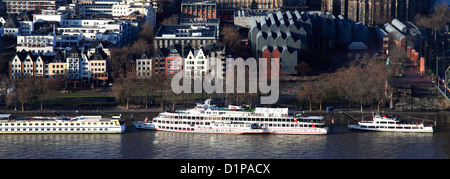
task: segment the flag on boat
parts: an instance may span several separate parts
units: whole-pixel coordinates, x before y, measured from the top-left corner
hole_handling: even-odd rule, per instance
[[[315,130],[316,128],[314,124],[313,123],[312,126]]]
[[[332,118],[331,122],[334,124],[334,118]]]
[[[294,117],[294,122],[295,120],[296,124],[299,124],[298,120]]]
[[[228,109],[242,109],[241,106],[238,106],[230,105],[229,104]]]
[[[145,122],[148,122],[148,119],[146,115]]]

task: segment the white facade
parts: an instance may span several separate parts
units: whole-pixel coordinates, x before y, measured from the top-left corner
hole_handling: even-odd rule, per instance
[[[139,78],[150,78],[152,74],[152,60],[150,57],[144,58],[141,57],[141,58],[136,59],[136,77]]]
[[[47,21],[52,22],[58,22],[60,26],[64,22],[67,17],[68,12],[61,12],[54,10],[42,10],[41,14],[34,14],[33,17],[33,23],[38,22],[43,22]]]
[[[45,69],[45,65],[44,61],[41,57],[43,56],[40,55],[36,58],[35,63],[35,76],[44,76]]]
[[[119,4],[117,5],[113,5],[112,8],[112,16],[118,17],[123,16],[127,16],[133,13],[134,12],[138,12],[144,15],[145,15],[145,20],[151,22],[154,28],[156,24],[156,9],[152,7],[147,5],[141,6],[126,4]]]
[[[23,75],[26,76],[33,76],[34,72],[34,63],[30,55],[28,53],[26,57],[23,61]]]
[[[17,36],[21,33],[20,32],[19,28],[6,28],[5,26],[4,30],[4,34],[7,35]]]
[[[80,66],[81,76],[82,79],[86,79],[89,80],[90,78],[89,64],[89,60],[86,54],[82,53],[81,55],[82,55]]]
[[[209,64],[208,59],[205,55],[202,48],[199,49],[191,50],[188,54],[186,58],[184,60],[184,70],[186,71],[185,75],[193,77],[191,78],[201,78],[202,76],[206,76],[208,73],[208,68]]]
[[[60,34],[64,35],[68,35],[72,36],[81,35],[83,39],[88,41],[95,40],[103,40],[108,41],[113,44],[119,46],[119,47],[130,42],[135,32],[134,26],[128,21],[122,21],[122,22],[111,19],[68,19],[64,21],[63,26],[57,29]],[[79,41],[80,39],[76,39]]]
[[[45,53],[46,52],[53,52],[54,42],[54,36],[52,35],[20,35],[18,36],[17,37],[17,42],[16,51],[19,52],[23,50],[30,51],[36,53],[41,52]]]
[[[21,77],[22,75],[22,63],[21,59],[20,59],[18,54],[16,53],[15,57],[14,57],[10,63],[11,63],[10,67],[11,71],[11,73],[10,77],[13,79],[17,79]]]

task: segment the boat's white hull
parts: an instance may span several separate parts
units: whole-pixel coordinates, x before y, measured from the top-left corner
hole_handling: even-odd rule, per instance
[[[394,128],[389,128],[388,126],[378,127],[371,128],[363,127],[360,125],[347,125],[349,129],[360,130],[372,131],[391,132],[413,132],[418,133],[422,132],[427,133],[431,133],[433,132],[433,128],[431,127],[424,127],[421,129],[414,129],[411,127],[406,128],[408,129],[398,127]]]
[[[202,133],[223,134],[267,134],[270,132],[266,129],[249,129],[229,128],[214,128],[198,127],[194,127],[184,126],[182,129],[181,127],[176,129],[167,129],[161,128],[156,125],[152,123],[147,123],[140,121],[134,121],[132,122],[135,127],[139,129],[153,130],[162,131],[176,132],[195,133]]]
[[[124,123],[123,125],[111,127],[112,126],[94,126],[96,127],[88,126],[65,127],[54,127],[50,126],[38,127],[7,127],[9,128],[4,127],[0,128],[0,134],[64,134],[62,133],[71,134],[76,134],[103,133],[108,133],[112,134],[117,133],[124,133],[126,130],[126,126]]]
[[[328,129],[327,127],[325,128],[315,128],[317,129],[311,128],[269,128],[270,133],[273,134],[326,134],[328,133]]]
[[[193,127],[185,126],[185,128],[190,130],[170,129],[160,128],[152,123],[147,123],[140,121],[133,121],[134,126],[139,129],[155,130],[162,131],[178,132],[197,133],[210,133],[233,134],[327,134],[329,128],[277,128],[257,129],[250,129],[218,128],[205,128]]]

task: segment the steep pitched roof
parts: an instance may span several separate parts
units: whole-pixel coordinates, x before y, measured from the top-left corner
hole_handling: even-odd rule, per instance
[[[96,48],[96,49],[94,53],[91,57],[90,60],[107,60],[108,56],[102,49],[103,48]]]
[[[141,55],[140,55],[139,59],[149,59],[150,57],[150,56],[146,51],[145,49]]]
[[[66,60],[63,55],[61,50],[59,50],[57,51],[55,56],[53,56],[52,61],[51,59],[50,63],[62,63],[66,62]]]
[[[11,15],[9,15],[6,20],[4,27],[7,28],[18,28],[20,25],[17,20],[15,16]]]
[[[169,50],[166,48],[159,48],[159,46],[156,50],[154,55],[152,56],[155,57],[165,57],[169,54]]]

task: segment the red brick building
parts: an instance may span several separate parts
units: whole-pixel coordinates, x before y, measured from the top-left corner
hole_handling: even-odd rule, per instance
[[[182,18],[192,18],[196,17],[209,18],[216,18],[217,16],[217,5],[216,1],[212,1],[192,0],[183,0],[183,1],[181,5]]]

